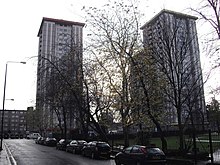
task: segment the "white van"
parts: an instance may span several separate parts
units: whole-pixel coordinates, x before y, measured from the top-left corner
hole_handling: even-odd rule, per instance
[[[27,134],[27,139],[38,139],[36,138],[40,137],[42,136],[38,133],[32,133],[28,135]]]

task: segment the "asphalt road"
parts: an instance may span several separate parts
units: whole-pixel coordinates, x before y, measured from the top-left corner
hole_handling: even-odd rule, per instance
[[[17,164],[18,165],[115,165],[114,160],[95,160],[75,154],[68,153],[64,151],[56,150],[55,147],[49,147],[37,144],[32,140],[22,139],[5,139],[4,141],[7,145],[13,156]]]

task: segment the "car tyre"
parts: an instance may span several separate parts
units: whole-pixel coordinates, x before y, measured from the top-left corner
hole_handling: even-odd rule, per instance
[[[136,161],[136,165],[140,165],[142,164],[138,161],[137,163]]]
[[[93,151],[91,154],[91,158],[94,159],[95,159],[95,153]]]
[[[121,165],[120,161],[117,159],[115,159],[115,164],[117,165]]]
[[[110,155],[111,154],[107,155],[106,159],[110,159],[111,158]]]
[[[85,155],[85,151],[83,149],[82,154],[84,157]]]

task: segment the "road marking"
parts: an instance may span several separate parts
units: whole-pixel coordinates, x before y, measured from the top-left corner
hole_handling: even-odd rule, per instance
[[[17,163],[14,158],[10,150],[6,144],[5,142],[4,145],[6,149],[7,154],[8,154],[11,165],[17,165]]]

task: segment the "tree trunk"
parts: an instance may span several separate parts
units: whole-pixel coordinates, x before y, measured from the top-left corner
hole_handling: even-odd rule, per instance
[[[165,153],[167,150],[167,142],[164,135],[163,130],[162,131],[161,127],[159,123],[150,112],[148,112],[149,116],[155,125],[160,135],[160,137],[162,145],[162,149]]]
[[[193,119],[192,109],[190,114],[191,118],[190,116],[191,120],[191,121],[193,132],[192,131],[193,135],[193,145],[194,159],[195,164],[197,164],[197,151],[196,136],[196,131]]]
[[[64,139],[67,139],[67,128],[66,115],[64,118]]]
[[[181,115],[181,111],[179,110],[177,110],[178,114],[177,113],[178,117],[178,121],[179,135],[179,149],[182,153],[184,149],[184,140],[183,135],[184,137],[183,131],[182,120]]]
[[[125,126],[123,128],[124,139],[124,143],[125,147],[128,147],[129,145],[129,139],[128,132],[128,128],[129,127]]]

